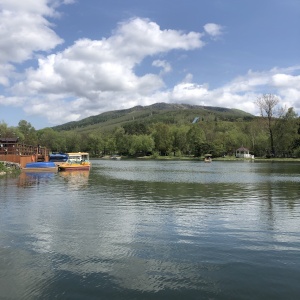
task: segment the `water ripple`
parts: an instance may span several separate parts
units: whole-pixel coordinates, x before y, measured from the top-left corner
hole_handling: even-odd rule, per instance
[[[109,161],[95,160],[90,173],[59,173],[49,178],[23,177],[0,180],[0,288],[3,299],[111,299],[231,299],[235,298],[246,299],[250,296],[256,299],[296,299],[300,292],[298,282],[300,266],[299,259],[300,235],[299,165],[276,165],[260,163],[219,163],[205,164],[201,162]]]

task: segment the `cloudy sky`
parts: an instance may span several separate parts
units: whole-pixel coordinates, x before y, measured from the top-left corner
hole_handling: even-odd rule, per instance
[[[148,105],[159,102],[217,106],[241,109],[254,114],[258,113],[254,101],[264,93],[272,93],[280,98],[282,106],[293,107],[300,115],[300,0],[294,0],[153,0],[149,1],[131,0],[0,0],[0,122],[4,122],[9,126],[16,126],[20,120],[27,120],[37,129],[77,120],[107,111],[129,108],[138,105]]]

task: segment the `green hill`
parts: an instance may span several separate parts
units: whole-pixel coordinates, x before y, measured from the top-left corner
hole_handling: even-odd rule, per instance
[[[199,120],[226,120],[228,121],[249,120],[255,117],[254,116],[241,110],[218,107],[180,104],[157,103],[149,106],[136,106],[132,108],[106,112],[77,121],[70,122],[53,127],[52,128],[57,131],[69,131],[74,130],[78,132],[88,132],[100,129],[103,131],[108,131],[112,130],[117,126],[122,126],[137,122],[144,124],[150,124],[160,122],[171,124],[179,124],[196,122]]]

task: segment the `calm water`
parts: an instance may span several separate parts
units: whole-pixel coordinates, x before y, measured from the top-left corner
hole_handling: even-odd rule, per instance
[[[0,299],[300,299],[300,163],[215,162],[208,164],[201,162],[147,161],[116,161],[94,160],[91,172],[62,172],[55,174],[21,174],[18,178],[0,178]]]

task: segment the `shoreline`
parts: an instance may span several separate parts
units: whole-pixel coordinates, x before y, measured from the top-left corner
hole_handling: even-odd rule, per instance
[[[291,162],[289,163],[296,162],[300,162],[300,158],[255,158],[253,159],[229,157],[222,158],[221,156],[217,158],[212,158],[212,162],[216,161],[220,162],[242,162],[240,161],[249,162],[265,162],[274,163]],[[190,157],[184,156],[180,157],[166,156],[154,157],[150,156],[136,157],[120,156],[118,160],[122,159],[123,160],[158,160],[164,161],[168,160],[173,161],[203,161],[204,163],[204,158],[200,157]],[[20,171],[20,165],[12,162],[0,161],[3,166],[0,169],[0,177]],[[104,157],[90,157],[94,159],[113,160],[109,155]]]
[[[227,156],[229,157],[220,157],[212,158],[212,162],[215,161],[223,161],[230,162],[239,161],[260,162],[300,162],[300,158],[263,158],[257,157],[253,159],[249,158],[238,158],[231,156]],[[161,160],[188,161],[186,160],[195,161],[204,161],[204,157],[194,157],[184,156],[180,157],[172,156],[161,156],[157,157],[149,156],[131,157],[127,156],[119,156],[119,159],[126,160]],[[90,157],[93,159],[114,160],[111,156],[105,156],[103,157]]]

